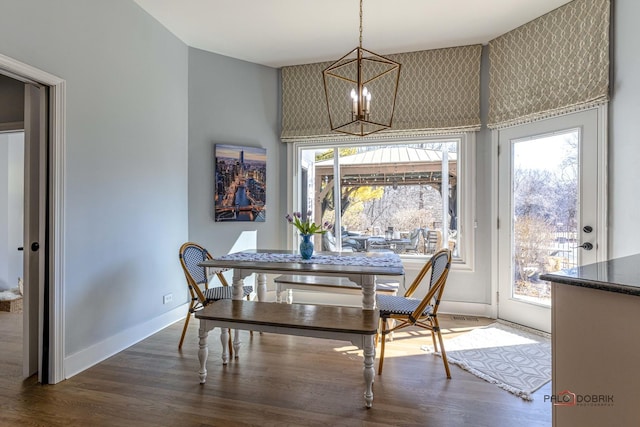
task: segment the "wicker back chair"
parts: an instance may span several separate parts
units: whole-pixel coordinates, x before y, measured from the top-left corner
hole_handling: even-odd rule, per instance
[[[449,367],[437,317],[437,313],[448,275],[451,262],[451,253],[449,249],[441,249],[430,258],[406,292],[404,296],[377,295],[377,303],[380,314],[381,330],[382,338],[378,374],[382,374],[385,347],[386,335],[403,328],[410,326],[417,326],[430,331],[436,352],[439,344],[447,378],[451,378]],[[425,277],[430,270],[429,288],[424,298],[418,299],[411,297]],[[389,327],[390,321],[394,321],[395,326]]]
[[[212,258],[208,251],[204,247],[192,242],[187,242],[180,247],[179,254],[180,262],[184,272],[190,295],[190,304],[183,329],[178,348],[182,346],[191,315],[193,313],[213,301],[224,299],[232,299],[232,287],[228,283],[222,273],[227,270],[223,269],[212,270],[198,265],[204,261]],[[217,277],[222,286],[209,287],[209,282],[213,275]],[[249,297],[253,289],[251,286],[243,286],[243,296]]]

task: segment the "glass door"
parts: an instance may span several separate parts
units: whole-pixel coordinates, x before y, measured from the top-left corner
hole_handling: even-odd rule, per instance
[[[551,327],[551,284],[540,279],[541,275],[597,261],[598,242],[604,230],[599,230],[598,164],[597,109],[582,112],[507,129],[499,132],[499,222],[498,227],[499,251],[499,272],[498,317],[510,321],[549,332]]]

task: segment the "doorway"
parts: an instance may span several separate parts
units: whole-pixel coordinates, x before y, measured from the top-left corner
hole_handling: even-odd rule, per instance
[[[25,235],[25,272],[33,270],[28,266],[37,267],[40,276],[32,281],[37,284],[29,289],[33,292],[23,302],[25,330],[24,337],[24,374],[38,372],[38,381],[45,383],[56,383],[64,379],[64,321],[63,310],[64,238],[63,230],[64,218],[63,190],[64,186],[65,82],[60,78],[0,54],[0,75],[20,81],[26,97],[26,87],[32,87],[31,95],[37,92],[46,96],[31,96],[30,106],[26,99],[20,104],[21,108],[30,114],[30,118],[24,117],[25,121],[38,122],[37,126],[24,126],[25,130],[39,128],[37,133],[31,132],[31,137],[25,131],[25,142],[33,138],[38,140],[39,144],[32,144],[37,150],[25,149],[25,165],[38,172],[37,177],[25,171],[25,188],[32,189],[25,193],[25,200],[31,200],[25,206],[25,224],[33,218],[27,218],[29,210],[40,213],[38,221],[46,226],[29,236]],[[25,295],[29,292],[27,283],[28,279],[25,275]],[[30,224],[23,229],[33,231]],[[43,208],[35,207],[33,203],[39,203]],[[6,126],[0,126],[3,131],[8,130]],[[8,123],[14,128],[15,123]],[[31,185],[26,179],[32,180]],[[43,241],[43,247],[38,246]]]
[[[540,279],[540,275],[595,262],[606,258],[606,204],[603,192],[605,159],[602,150],[603,141],[601,129],[603,124],[597,108],[509,128],[498,132],[499,156],[498,167],[498,318],[547,332],[551,331],[551,300],[550,283]]]
[[[22,294],[23,262],[22,252],[17,250],[23,246],[23,208],[24,132],[6,132],[0,134],[0,241],[2,245],[0,249],[0,292],[6,298],[12,298],[3,302],[3,310],[0,314],[0,340],[3,344],[0,353],[1,374],[6,378],[14,378],[19,381],[23,376],[23,342],[22,338],[23,332],[22,310],[23,300]]]

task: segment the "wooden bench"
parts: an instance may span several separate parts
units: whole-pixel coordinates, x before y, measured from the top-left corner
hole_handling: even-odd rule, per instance
[[[206,364],[208,353],[207,339],[209,331],[216,327],[221,328],[222,360],[223,364],[227,364],[229,359],[228,345],[229,335],[229,328],[247,330],[348,341],[364,351],[365,407],[372,407],[375,351],[374,340],[378,328],[379,314],[378,310],[366,310],[352,307],[297,304],[285,304],[240,300],[219,300],[208,305],[201,310],[195,313],[195,317],[200,319],[198,356],[200,363],[200,383],[205,383],[207,375]],[[234,341],[235,354],[237,359],[240,342]]]
[[[292,303],[292,289],[302,290],[361,295],[363,289],[355,283],[344,277],[303,275],[281,275],[274,279],[276,294],[276,302],[283,302],[282,292],[287,290],[286,303]],[[387,294],[396,295],[399,287],[399,282],[392,279],[378,279],[376,282],[376,292]]]

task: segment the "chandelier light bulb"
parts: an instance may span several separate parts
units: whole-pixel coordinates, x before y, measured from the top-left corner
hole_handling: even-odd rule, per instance
[[[358,111],[358,97],[354,88],[351,90],[352,108],[352,114],[353,116],[357,115]]]

